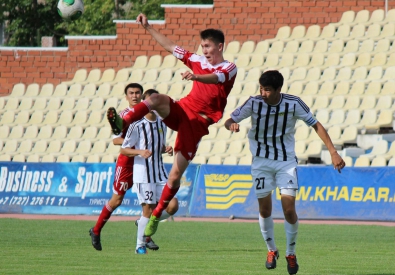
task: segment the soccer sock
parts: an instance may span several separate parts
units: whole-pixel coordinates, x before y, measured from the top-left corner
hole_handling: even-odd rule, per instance
[[[262,218],[260,214],[259,215],[259,223],[262,235],[266,243],[268,250],[272,251],[276,251],[277,249],[274,239],[274,224],[273,219],[271,216],[267,218]]]
[[[137,238],[136,249],[140,247],[145,246],[146,242],[144,235],[144,231],[147,224],[149,220],[150,219],[142,216],[141,216],[138,223]]]
[[[157,218],[160,218],[162,214],[162,213],[167,207],[172,198],[175,196],[179,189],[179,186],[175,188],[171,188],[166,182],[166,185],[165,185],[160,199],[158,204],[155,209],[154,209],[152,214]]]
[[[170,217],[171,216],[167,211],[163,211],[165,212],[162,212],[162,214],[159,219],[161,221],[166,219]]]
[[[146,114],[148,114],[151,110],[150,106],[147,101],[146,102],[145,100],[140,103],[135,105],[130,111],[123,116],[123,128],[126,128],[132,123],[143,118]]]
[[[299,224],[297,220],[295,224],[291,224],[284,220],[284,228],[285,228],[287,244],[286,249],[286,256],[295,254],[295,250],[297,237],[298,231],[298,226]]]
[[[113,211],[113,210],[107,203],[103,208],[95,226],[93,229],[94,234],[99,235],[102,229],[110,217]]]

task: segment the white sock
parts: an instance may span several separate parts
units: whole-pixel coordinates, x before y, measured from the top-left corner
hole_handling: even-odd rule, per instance
[[[291,224],[284,220],[284,226],[286,234],[286,239],[287,243],[286,248],[286,256],[291,255],[295,255],[296,242],[297,238],[298,230],[298,222],[297,220],[295,224]]]
[[[264,240],[265,240],[267,247],[269,251],[276,251],[277,249],[274,239],[274,224],[273,220],[271,216],[267,218],[262,218],[260,214],[259,215],[259,223],[262,235]]]
[[[145,228],[149,221],[149,218],[148,218],[141,216],[138,223],[137,238],[137,240],[136,249],[140,247],[145,246],[146,242],[145,243],[144,232]]]
[[[161,221],[166,219],[171,216],[167,211],[163,211],[161,217],[158,219]]]

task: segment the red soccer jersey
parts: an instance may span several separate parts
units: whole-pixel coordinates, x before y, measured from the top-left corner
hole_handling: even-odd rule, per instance
[[[227,98],[233,86],[236,77],[237,71],[236,65],[230,62],[226,61],[216,65],[211,65],[204,56],[191,53],[180,47],[176,46],[174,50],[173,55],[182,61],[187,66],[191,69],[194,74],[216,74],[218,77],[218,84],[205,84],[201,82],[195,81],[193,83],[192,89],[186,97],[180,100],[182,105],[186,106],[191,110],[197,113],[204,114],[215,122],[219,121],[223,114],[227,102]]]
[[[122,154],[119,154],[116,165],[119,166],[126,167],[126,166],[130,167],[133,166],[134,162],[134,157],[128,157]],[[132,109],[128,107],[127,108],[119,112],[120,117],[122,117],[128,112]],[[128,129],[127,127],[126,130],[125,128],[120,136],[124,138]]]

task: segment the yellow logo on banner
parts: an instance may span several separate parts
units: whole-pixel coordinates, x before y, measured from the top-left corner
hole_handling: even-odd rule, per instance
[[[243,174],[211,174],[205,175],[206,203],[206,209],[213,209],[224,210],[230,208],[233,204],[238,203],[244,203],[248,195],[253,184],[251,175]]]

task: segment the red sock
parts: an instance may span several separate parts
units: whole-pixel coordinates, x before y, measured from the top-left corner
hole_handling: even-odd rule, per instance
[[[141,119],[147,114],[151,111],[151,109],[148,103],[145,100],[140,103],[135,105],[130,111],[123,116],[123,126],[124,128],[129,126],[132,123]]]
[[[158,204],[152,213],[156,218],[160,218],[160,217],[162,213],[167,207],[172,198],[175,196],[179,189],[179,187],[173,188],[169,187],[168,183],[166,183],[162,192],[162,194]]]
[[[107,203],[103,208],[95,226],[93,229],[94,234],[99,235],[102,229],[110,217],[113,211],[113,210]]]

